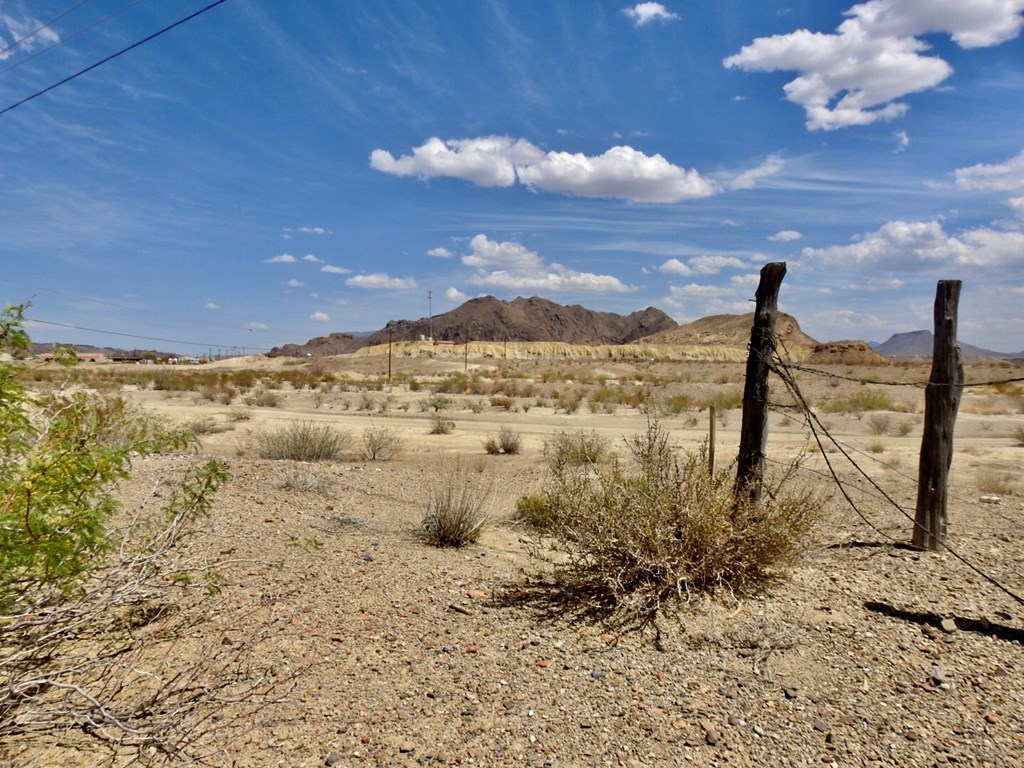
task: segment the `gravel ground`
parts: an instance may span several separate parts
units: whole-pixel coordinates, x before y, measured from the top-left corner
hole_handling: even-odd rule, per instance
[[[695,600],[644,629],[620,634],[506,599],[509,589],[543,568],[528,555],[527,532],[510,521],[515,498],[538,487],[543,477],[542,440],[555,429],[595,428],[610,436],[644,428],[640,414],[556,416],[538,407],[517,415],[460,412],[454,436],[425,436],[427,415],[413,411],[372,415],[304,404],[301,418],[393,426],[408,446],[394,462],[302,464],[237,457],[249,427],[204,437],[204,450],[227,459],[231,479],[218,494],[204,535],[191,544],[215,574],[219,592],[196,606],[184,601],[176,618],[188,629],[172,642],[155,643],[140,665],[177,669],[237,648],[237,677],[271,689],[273,704],[256,709],[225,701],[207,713],[209,764],[235,766],[588,766],[763,765],[1024,766],[1024,607],[950,554],[920,554],[897,545],[910,539],[908,522],[873,503],[863,504],[864,520],[834,497],[808,557],[782,582],[752,600]],[[1018,473],[1021,452],[1000,428],[1017,418],[961,414],[950,519],[952,544],[958,553],[1019,595],[1024,593],[1024,549],[1019,542],[1024,507],[1018,494],[981,504],[982,472]],[[417,535],[428,491],[458,461],[488,484],[492,522],[478,544],[461,549],[432,549]],[[870,465],[912,509],[918,436],[884,437],[887,468]],[[157,479],[185,465],[186,456],[140,459],[124,492],[128,508],[154,490]],[[520,456],[484,456],[480,438],[512,419],[525,438]],[[223,408],[148,391],[139,395],[148,405],[178,418],[219,413]],[[770,455],[786,458],[806,441],[800,426],[785,419],[773,425]],[[830,422],[854,444],[866,447],[872,439],[864,420],[835,416]],[[45,765],[97,765],[96,756],[61,753]],[[678,441],[696,445],[704,430],[693,423],[673,430]],[[738,412],[718,439],[734,451]],[[284,423],[295,411],[260,410],[266,423]],[[301,478],[311,490],[282,487]],[[815,454],[809,465],[823,472],[822,455]],[[822,475],[806,475],[810,482],[829,485]],[[10,765],[27,765],[27,752]]]
[[[230,459],[231,480],[219,495],[206,542],[214,559],[231,561],[218,569],[222,587],[212,618],[195,630],[196,647],[252,641],[251,664],[295,685],[282,702],[217,734],[230,766],[410,765],[541,766],[746,765],[1024,765],[1024,610],[949,554],[913,553],[833,515],[806,562],[764,596],[744,601],[695,602],[651,628],[617,635],[600,626],[539,616],[534,609],[502,600],[509,586],[536,569],[522,540],[526,533],[503,520],[517,495],[536,486],[541,472],[538,458],[478,456],[476,468],[500,490],[492,496],[496,520],[477,545],[457,550],[432,549],[416,536],[425,494],[438,468],[430,454],[371,464],[306,465]],[[1015,535],[1024,514],[1018,501],[996,507],[968,504],[950,510],[962,554],[1021,592],[1024,557]],[[133,482],[144,489],[177,458],[141,461]],[[298,473],[325,481],[326,492],[285,491],[281,481]],[[891,523],[886,531],[904,541],[909,532]]]

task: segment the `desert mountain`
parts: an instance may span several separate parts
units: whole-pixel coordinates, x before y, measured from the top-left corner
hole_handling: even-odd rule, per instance
[[[752,312],[742,315],[715,315],[706,317],[690,323],[661,331],[649,337],[645,341],[658,344],[687,345],[692,344],[734,346],[745,347],[749,343],[754,314]],[[799,348],[816,346],[818,342],[802,332],[797,321],[793,316],[779,312],[776,318],[776,333],[788,347]]]
[[[931,358],[934,344],[934,336],[932,332],[927,330],[920,330],[910,332],[893,334],[887,341],[875,347],[875,351],[886,357],[893,358],[910,358],[914,357]],[[1014,358],[1024,356],[1024,353],[1006,353],[993,351],[962,342],[960,344],[962,355],[966,357]]]
[[[336,333],[313,339],[302,345],[288,344],[272,349],[268,355],[279,356],[333,355],[353,352],[363,347],[388,343],[389,337],[394,341],[409,341],[432,335],[438,341],[500,341],[557,342],[583,345],[624,344],[636,341],[676,327],[676,323],[664,312],[652,307],[623,316],[614,313],[593,311],[578,305],[567,306],[536,297],[503,301],[491,296],[469,300],[452,311],[427,319],[389,321],[383,329],[366,336]]]

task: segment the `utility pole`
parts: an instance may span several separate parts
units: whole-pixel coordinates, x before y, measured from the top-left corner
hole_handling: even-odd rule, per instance
[[[432,291],[428,291],[427,293],[428,297],[428,337],[431,344],[433,343],[432,322]]]

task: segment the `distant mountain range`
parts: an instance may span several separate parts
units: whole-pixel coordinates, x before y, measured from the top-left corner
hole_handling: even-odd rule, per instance
[[[931,331],[923,330],[894,334],[884,343],[871,345],[877,353],[889,358],[912,358],[917,357],[930,358],[933,352],[934,336]],[[997,352],[966,343],[960,342],[961,353],[965,357],[971,358],[1024,359],[1024,351],[1013,353]]]
[[[468,339],[480,341],[522,341],[533,342],[556,341],[565,343],[585,345],[630,343],[679,326],[676,322],[662,311],[652,307],[626,315],[590,310],[578,305],[567,306],[536,297],[502,301],[492,296],[470,299],[455,309],[431,318],[390,321],[380,330],[365,336],[338,333],[312,339],[304,344],[289,344],[273,348],[268,354],[272,356],[317,356],[349,353],[364,347],[385,344],[389,341],[408,341],[432,337],[438,341],[464,342]]]
[[[365,347],[431,337],[440,342],[491,341],[557,342],[580,345],[614,345],[638,342],[672,345],[714,345],[747,347],[754,315],[713,315],[681,326],[661,310],[651,307],[626,315],[590,310],[579,305],[566,306],[539,297],[519,298],[509,301],[486,296],[473,299],[446,313],[416,320],[392,320],[378,331],[357,333],[335,333],[311,339],[304,344],[290,343],[271,349],[268,355],[299,357],[347,354]],[[885,358],[931,358],[934,338],[930,330],[894,334],[884,343],[871,343],[870,348]],[[790,349],[821,347],[816,340],[802,332],[795,317],[779,312],[776,321],[776,332]],[[1013,353],[996,352],[961,342],[962,354],[968,358],[986,358],[1024,361],[1024,351]],[[102,353],[109,358],[143,354],[136,350],[129,354],[124,350],[83,345],[74,345],[80,354]],[[33,352],[39,354],[50,350],[50,344],[33,344]],[[162,358],[174,355],[151,351],[147,355]],[[854,342],[834,342],[848,345]]]

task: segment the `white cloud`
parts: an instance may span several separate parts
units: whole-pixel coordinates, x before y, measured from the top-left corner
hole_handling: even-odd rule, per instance
[[[896,139],[897,143],[893,153],[900,153],[906,150],[910,143],[909,136],[906,131],[895,131],[893,135]]]
[[[296,263],[296,258],[292,255],[287,253],[283,253],[265,260],[264,263]]]
[[[489,136],[472,139],[443,141],[433,136],[423,145],[413,149],[413,154],[396,159],[387,151],[378,149],[371,152],[370,165],[376,170],[398,176],[415,176],[425,179],[436,177],[449,177],[467,180],[481,186],[510,186],[516,182],[515,165],[539,161],[545,153],[524,139],[514,140],[509,137]]]
[[[579,272],[556,263],[546,264],[538,254],[515,242],[498,242],[490,240],[481,233],[470,240],[471,253],[462,257],[462,263],[475,269],[475,273],[467,280],[470,284],[491,289],[502,289],[512,291],[571,291],[601,293],[616,293],[627,292],[632,289],[613,276]]]
[[[427,255],[438,258],[448,259],[453,257],[454,253],[448,249],[443,247],[436,247],[427,251]]]
[[[710,255],[702,255],[689,259],[689,265],[696,273],[708,275],[715,274],[726,268],[743,268],[747,266],[743,261],[738,258],[734,257]]]
[[[730,289],[719,286],[692,283],[684,286],[670,286],[670,296],[676,300],[691,299],[701,299],[718,298],[729,295],[733,292]]]
[[[470,296],[453,287],[449,287],[444,294],[444,298],[450,303],[454,305],[458,305],[463,303],[468,300]]]
[[[642,27],[653,22],[666,22],[678,20],[679,16],[675,13],[668,10],[663,4],[656,2],[641,2],[634,6],[622,9],[622,13],[631,19],[637,27]]]
[[[671,274],[675,274],[685,276],[689,276],[694,274],[694,270],[683,262],[676,258],[672,258],[664,262],[658,267],[659,271]]]
[[[288,287],[295,288],[300,287],[304,285],[304,283],[297,279],[293,278],[287,282]]]
[[[1024,196],[1020,197],[1014,197],[1009,199],[1007,203],[1017,216],[1024,219]]]
[[[328,314],[324,312],[320,311],[316,311],[310,315],[310,319],[315,321],[322,322],[329,322],[330,318]]]
[[[773,175],[781,171],[785,163],[779,155],[769,155],[764,162],[757,166],[741,173],[728,182],[728,187],[735,190],[740,189],[752,189],[762,179]]]
[[[246,327],[250,330],[269,330],[269,325],[262,322],[254,321],[247,324]]]
[[[724,66],[751,71],[795,71],[800,74],[783,87],[787,99],[804,107],[809,130],[829,130],[893,119],[904,114],[909,106],[896,100],[911,93],[932,89],[952,74],[952,67],[940,57],[923,55],[931,47],[919,37],[933,33],[946,33],[962,48],[987,47],[1010,40],[1020,33],[1024,0],[869,0],[851,7],[833,35],[801,29],[788,34],[759,38],[724,60]]]
[[[782,230],[768,237],[769,241],[782,242],[786,242],[798,240],[802,238],[802,234],[798,231],[794,230]]]
[[[351,270],[343,267],[332,265],[326,265],[321,268],[321,272],[332,274],[350,274]]]
[[[516,168],[520,181],[533,188],[585,197],[619,198],[642,203],[673,203],[688,199],[707,197],[718,191],[714,183],[704,178],[696,170],[687,170],[671,163],[659,154],[649,156],[628,146],[615,146],[599,156],[589,157],[581,153],[549,152],[541,161]]]
[[[312,254],[306,254],[302,260],[307,262],[316,263],[321,263],[321,259]]]
[[[1017,155],[1004,163],[992,164],[979,164],[965,168],[958,169],[953,172],[956,185],[962,189],[975,190],[991,190],[1015,192],[1024,192],[1024,150]]]
[[[204,304],[204,308],[211,310],[216,310],[220,308],[218,304],[214,302],[208,302]]]
[[[463,179],[482,186],[511,186],[517,181],[534,189],[586,197],[617,198],[643,203],[674,203],[686,199],[706,197],[720,191],[714,182],[704,178],[696,171],[676,166],[658,154],[649,156],[628,146],[615,146],[599,156],[587,156],[581,153],[544,152],[524,139],[491,136],[481,138],[443,141],[435,136],[409,154],[396,159],[388,151],[377,149],[371,155],[371,167],[379,171],[399,176],[415,176],[423,179],[446,177]]]
[[[747,288],[752,287],[756,288],[760,282],[760,277],[759,273],[752,273],[748,274],[730,276],[730,284],[737,287]]]
[[[371,289],[398,290],[412,290],[418,286],[414,278],[397,278],[391,277],[385,273],[373,273],[371,274],[357,275],[347,279],[345,282],[348,286]]]
[[[298,227],[296,231],[307,234],[323,235],[330,234],[332,231],[323,227],[318,227],[301,226],[303,227]]]
[[[818,248],[805,247],[801,252],[804,257],[818,259],[827,265],[840,265],[877,266],[883,269],[899,269],[912,270],[930,266],[976,266],[981,267],[1024,266],[1024,233],[998,230],[984,227],[965,231],[955,236],[945,232],[940,222],[934,220],[926,222],[890,221],[874,232],[861,236],[853,244]]]

